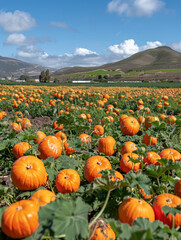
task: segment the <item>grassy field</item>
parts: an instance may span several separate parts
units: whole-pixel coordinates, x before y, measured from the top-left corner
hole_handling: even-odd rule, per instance
[[[27,86],[25,85],[42,86],[78,86],[86,86],[91,87],[89,86],[100,87],[145,87],[164,88],[179,88],[181,87],[181,83],[179,82],[164,82],[150,83],[146,82],[138,83],[120,83],[105,83],[107,82],[101,83],[25,83],[10,82],[6,82],[2,81],[4,82],[0,85],[22,85]]]
[[[130,76],[132,77],[137,76],[141,74],[152,73],[156,73],[160,72],[167,73],[172,72],[170,73],[181,72],[181,69],[158,69],[160,70],[156,69],[158,70],[152,70],[138,71],[132,71],[124,74],[123,76],[126,77],[130,77]]]

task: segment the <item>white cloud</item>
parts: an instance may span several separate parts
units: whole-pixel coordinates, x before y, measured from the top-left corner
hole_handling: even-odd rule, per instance
[[[76,48],[73,53],[66,53],[62,55],[57,55],[49,54],[36,46],[32,45],[21,46],[18,50],[17,54],[17,58],[22,60],[28,62],[39,64],[43,66],[55,68],[60,69],[60,68],[78,66],[88,67],[93,66],[99,66],[104,64],[113,62],[121,60],[130,56],[136,53],[150,48],[154,48],[163,45],[158,41],[153,42],[149,41],[145,45],[139,46],[136,44],[134,39],[127,39],[123,43],[112,45],[107,48],[109,54],[105,55],[102,55],[88,49],[84,48]]]
[[[58,27],[58,28],[62,28],[75,31],[76,30],[67,24],[63,22],[50,22],[50,26],[51,25]]]
[[[115,12],[119,14],[120,15],[124,14],[129,17],[132,16],[140,17],[145,16],[150,16],[157,11],[158,11],[163,7],[165,3],[161,0],[111,0],[113,1],[109,2],[107,8],[108,12]]]
[[[176,43],[172,43],[171,47],[176,50],[179,51],[181,51],[181,42],[174,42]]]
[[[17,10],[14,13],[10,12],[5,12],[1,11],[0,14],[0,26],[7,32],[13,33],[18,32],[24,31],[29,29],[37,25],[36,24],[35,20],[31,17],[32,16],[28,13]]]

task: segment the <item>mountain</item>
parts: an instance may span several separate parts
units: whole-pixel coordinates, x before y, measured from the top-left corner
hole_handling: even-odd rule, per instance
[[[45,67],[39,66],[41,65],[27,63],[16,59],[5,57],[1,57],[0,55],[0,77],[9,77],[13,75],[14,77],[18,77],[21,75],[28,75],[33,76],[38,75],[42,72],[41,71],[48,69]],[[50,71],[54,69],[50,69],[49,69]]]
[[[135,54],[123,60],[111,63],[106,64],[98,67],[75,67],[63,68],[58,70],[53,73],[54,76],[59,75],[71,74],[81,72],[85,72],[92,71],[100,69],[109,70],[115,70],[119,69],[119,70],[124,72],[128,72],[132,70],[147,70],[164,69],[168,69],[181,68],[181,53],[174,50],[169,47],[165,46],[161,46],[153,49],[149,49]]]

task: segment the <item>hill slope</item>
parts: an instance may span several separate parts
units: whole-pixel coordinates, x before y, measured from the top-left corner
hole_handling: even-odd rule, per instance
[[[133,70],[147,70],[160,69],[177,68],[181,68],[181,53],[178,52],[166,46],[161,46],[163,47],[158,47],[153,49],[149,49],[135,54],[123,60],[112,63],[107,64],[97,67],[89,67],[91,68],[85,67],[76,67],[64,68],[60,69],[53,73],[54,76],[59,75],[69,74],[81,72],[86,72],[100,69],[111,70],[116,70],[118,69],[124,72],[127,72]]]
[[[0,77],[9,77],[13,75],[15,76],[13,77],[18,77],[21,75],[39,75],[41,71],[48,69],[39,65],[27,63],[16,59],[11,58],[3,57],[0,56]]]

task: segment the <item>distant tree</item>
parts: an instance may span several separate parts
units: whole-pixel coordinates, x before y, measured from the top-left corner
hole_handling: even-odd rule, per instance
[[[39,76],[39,81],[41,82],[45,82],[45,78],[46,74],[45,76],[45,71],[42,71],[40,75]]]
[[[54,83],[57,83],[58,81],[58,79],[56,78],[54,78]]]
[[[50,82],[50,78],[52,78],[50,76],[49,69],[47,69],[45,73],[45,82]]]
[[[101,80],[102,79],[102,75],[98,75],[98,80]]]
[[[22,80],[29,81],[30,80],[30,76],[26,75],[21,75],[19,79]]]

